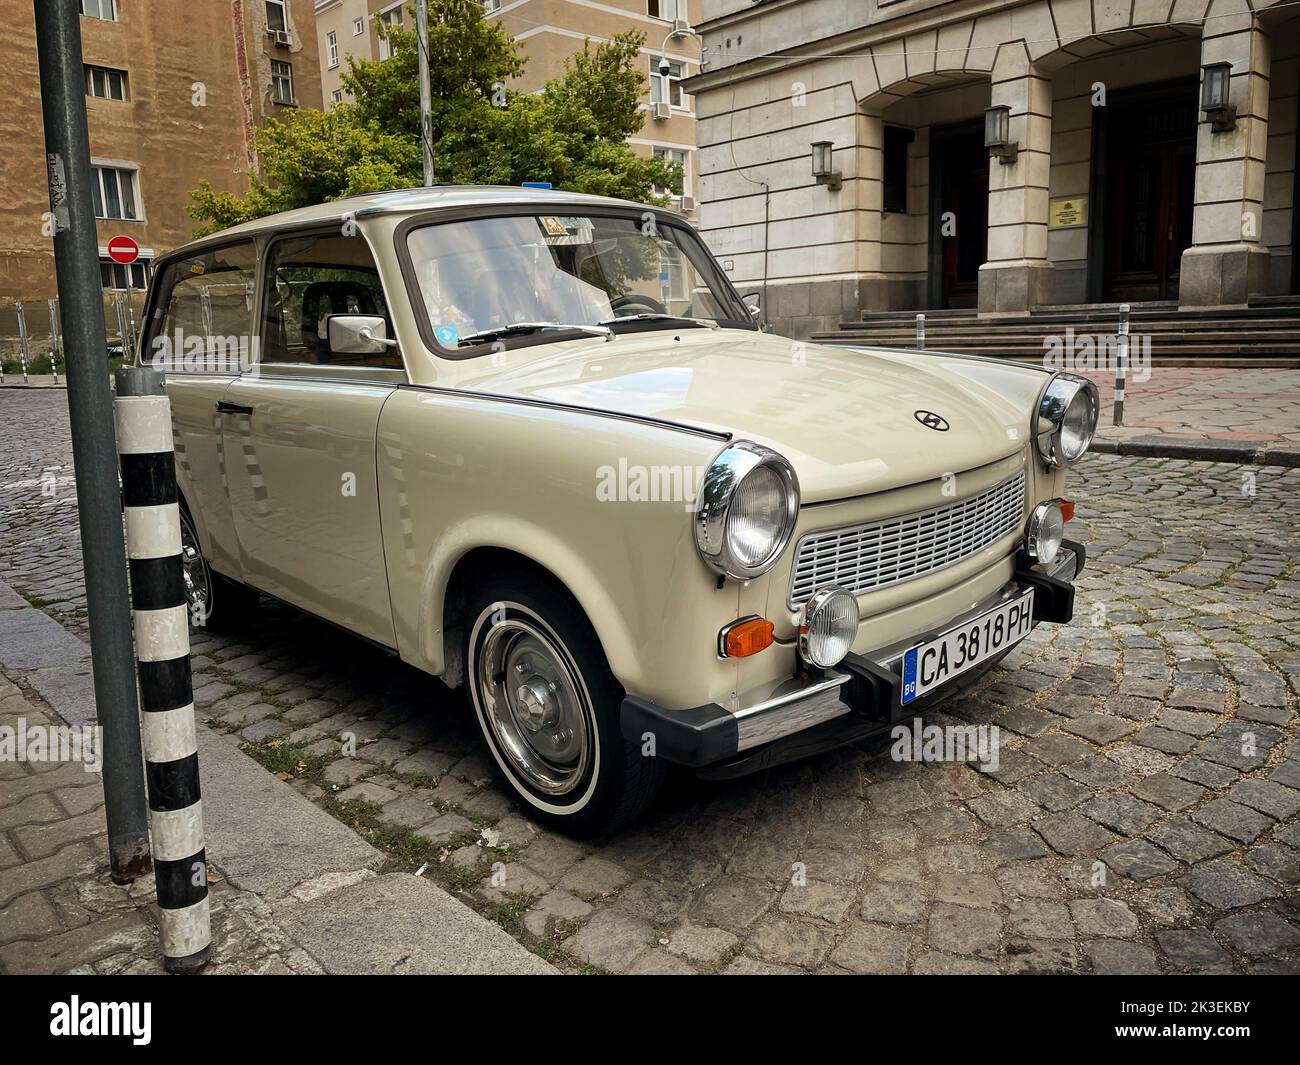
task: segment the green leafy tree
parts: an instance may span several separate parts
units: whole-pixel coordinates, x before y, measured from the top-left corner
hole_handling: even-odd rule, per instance
[[[628,31],[593,46],[590,40],[538,94],[524,94],[507,87],[524,71],[525,59],[500,22],[485,20],[479,0],[428,0],[432,138],[436,182],[516,185],[524,181],[549,181],[560,189],[662,203],[654,189],[681,190],[681,166],[633,152],[626,140],[641,129],[644,113],[637,107],[646,87],[639,52],[644,35]],[[216,190],[205,180],[191,194],[190,212],[205,233],[271,213],[365,192],[418,186],[422,179],[419,119],[418,47],[415,32],[381,23],[378,31],[388,39],[393,55],[382,62],[350,58],[341,83],[352,99],[325,112],[299,108],[282,119],[270,118],[254,134],[261,172],[253,176],[246,196]]]

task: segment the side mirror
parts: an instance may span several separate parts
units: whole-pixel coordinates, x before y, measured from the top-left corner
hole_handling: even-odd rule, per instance
[[[353,354],[364,355],[384,353],[387,349],[396,347],[396,341],[386,338],[386,320],[381,316],[367,315],[342,314],[327,316],[327,332],[331,354]]]
[[[761,316],[760,294],[755,292],[742,295],[742,299],[752,318],[756,320]]]

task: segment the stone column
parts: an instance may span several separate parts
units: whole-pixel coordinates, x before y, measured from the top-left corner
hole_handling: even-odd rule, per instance
[[[891,305],[887,294],[888,280],[883,271],[882,229],[883,225],[883,122],[877,113],[867,112],[858,114],[856,121],[857,141],[855,164],[861,180],[853,183],[853,205],[855,225],[855,268],[858,290],[855,302],[864,310],[888,310]]]
[[[1236,106],[1236,125],[1232,131],[1214,132],[1210,121],[1202,118],[1197,135],[1193,245],[1182,253],[1180,282],[1180,306],[1245,306],[1251,296],[1267,292],[1268,254],[1261,242],[1268,122],[1270,55],[1269,39],[1255,18],[1247,12],[1238,16],[1208,18],[1203,27],[1201,64],[1231,62],[1230,102]],[[1220,2],[1211,5],[1210,15],[1217,15]]]
[[[993,68],[990,105],[1010,107],[1010,137],[1019,147],[1016,161],[1009,164],[990,158],[988,240],[987,262],[979,270],[978,309],[980,314],[1025,312],[1037,305],[1055,302],[1054,267],[1047,258],[1048,203],[1051,138],[1052,85],[1050,79],[1034,71],[1022,44],[1001,47]]]

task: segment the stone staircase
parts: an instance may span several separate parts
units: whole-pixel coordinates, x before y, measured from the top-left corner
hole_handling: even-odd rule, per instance
[[[1135,304],[1130,312],[1130,333],[1135,354],[1138,344],[1148,345],[1153,364],[1171,366],[1215,366],[1300,367],[1300,301],[1295,297],[1264,298],[1243,309],[1179,310],[1175,302]],[[1087,344],[1113,344],[1118,322],[1118,304],[1042,306],[1027,315],[978,317],[974,310],[926,311],[926,349],[1041,361],[1046,353],[1062,349],[1079,354],[1087,351]],[[916,346],[915,311],[864,313],[862,322],[843,322],[837,330],[812,334],[813,341],[912,349]]]

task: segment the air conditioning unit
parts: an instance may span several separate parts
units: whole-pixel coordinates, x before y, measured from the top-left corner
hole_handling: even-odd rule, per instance
[[[672,28],[672,36],[685,35],[689,35],[693,32],[689,23],[686,19],[673,19]]]
[[[286,30],[268,30],[268,35],[272,37],[276,45],[286,47],[291,47],[293,39],[291,32]]]
[[[690,212],[696,209],[697,203],[695,197],[683,193],[680,199],[680,209],[684,212]]]
[[[653,105],[653,118],[656,120],[668,120],[671,116],[671,105],[667,102],[655,102]]]

